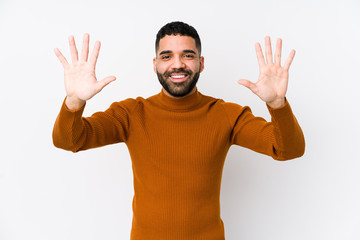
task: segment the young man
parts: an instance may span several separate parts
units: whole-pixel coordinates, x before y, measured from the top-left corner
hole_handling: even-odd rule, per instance
[[[131,155],[134,179],[133,218],[131,233],[131,240],[157,239],[197,239],[216,240],[225,239],[223,222],[220,217],[220,191],[222,171],[227,152],[233,143],[270,156],[278,160],[285,160],[303,156],[305,146],[303,134],[285,97],[288,79],[288,71],[295,52],[291,52],[284,65],[280,67],[281,57],[281,39],[277,41],[274,62],[269,37],[265,39],[265,59],[259,43],[256,43],[256,50],[260,71],[259,81],[255,83],[243,79],[238,82],[249,88],[267,104],[273,121],[267,122],[261,118],[253,116],[249,108],[201,94],[196,87],[196,83],[204,67],[204,59],[201,55],[201,45],[199,36],[194,28],[182,22],[171,22],[159,30],[156,40],[156,56],[153,60],[154,69],[163,88],[161,92],[146,99],[140,97],[113,103],[106,111],[96,113],[89,117],[82,117],[86,101],[115,79],[112,75],[98,82],[95,76],[95,66],[101,44],[97,41],[92,54],[88,60],[89,36],[85,33],[81,55],[79,60],[73,36],[69,38],[72,60],[72,64],[68,63],[59,50],[54,50],[65,70],[65,86],[67,95],[54,126],[53,137],[54,146],[75,152],[120,142],[125,142]]]

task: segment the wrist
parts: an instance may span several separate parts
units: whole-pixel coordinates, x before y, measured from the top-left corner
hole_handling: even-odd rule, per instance
[[[266,104],[270,107],[274,109],[277,108],[279,108],[285,105],[285,96],[284,98],[278,99],[275,100],[270,102],[266,102]]]
[[[74,98],[67,96],[65,100],[66,107],[70,110],[72,111],[77,110],[79,109],[85,105],[86,101],[80,99]]]

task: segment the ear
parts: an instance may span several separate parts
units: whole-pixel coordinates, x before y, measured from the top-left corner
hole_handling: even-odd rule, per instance
[[[156,57],[154,57],[153,60],[153,67],[155,74],[157,72],[156,69]]]
[[[200,58],[200,72],[202,72],[204,68],[204,58],[202,55]]]

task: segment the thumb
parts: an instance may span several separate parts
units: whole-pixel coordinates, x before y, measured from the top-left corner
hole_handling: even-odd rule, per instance
[[[97,83],[97,92],[99,92],[107,85],[111,82],[116,80],[116,77],[114,76],[108,76]]]
[[[251,91],[255,93],[256,91],[256,84],[255,84],[248,80],[245,79],[242,79],[238,80],[238,82],[239,84],[244,86],[251,90]]]

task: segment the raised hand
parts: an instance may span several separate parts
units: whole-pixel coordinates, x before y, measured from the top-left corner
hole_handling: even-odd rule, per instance
[[[69,37],[69,43],[72,61],[71,65],[57,48],[54,51],[64,68],[64,74],[65,88],[67,96],[65,102],[65,103],[70,110],[75,110],[83,106],[86,101],[90,99],[104,88],[108,84],[117,78],[114,76],[109,76],[98,82],[95,73],[95,68],[100,49],[100,42],[96,41],[93,51],[89,59],[88,60],[89,48],[89,34],[84,34],[83,40],[83,44],[80,59],[78,59],[78,53],[73,35]]]
[[[292,61],[295,55],[295,50],[291,50],[289,55],[285,62],[283,68],[281,65],[281,58],[282,40],[278,38],[276,45],[276,49],[274,59],[272,54],[271,41],[268,35],[265,39],[265,49],[266,63],[265,61],[261,46],[258,42],[255,46],[256,53],[259,65],[260,74],[257,82],[255,83],[245,79],[240,79],[238,83],[248,88],[255,94],[268,104],[271,108],[277,108],[283,106],[285,102],[285,96],[287,91],[288,81],[288,72]]]

